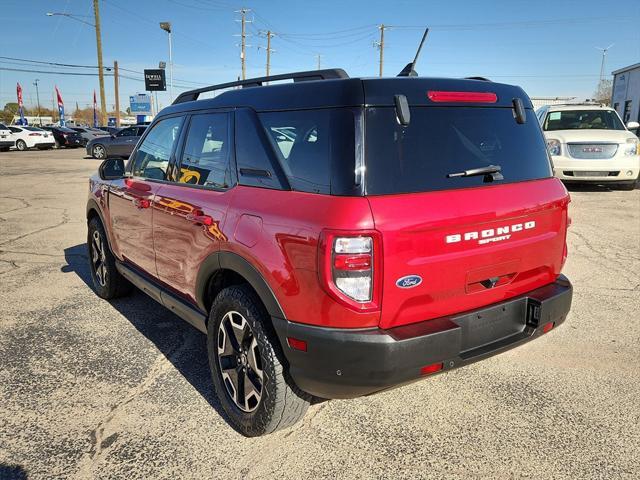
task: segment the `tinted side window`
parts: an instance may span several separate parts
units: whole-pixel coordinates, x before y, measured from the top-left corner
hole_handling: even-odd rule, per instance
[[[123,129],[119,132],[118,132],[116,136],[119,137],[136,136],[137,131],[136,127],[131,127]]]
[[[230,165],[231,151],[229,137],[229,115],[225,113],[213,113],[196,115],[192,116],[180,165],[179,183],[184,183],[222,188],[229,188],[233,184]]]
[[[354,120],[352,111],[344,109],[315,110],[261,113],[260,118],[276,152],[280,157],[280,162],[293,190],[315,193],[331,193],[331,178],[332,168],[339,170],[340,166],[335,162],[343,162],[352,173],[354,166]]]
[[[266,133],[255,112],[249,109],[238,109],[235,113],[236,160],[240,183],[243,185],[276,189],[288,189],[287,181],[283,174],[276,154]]]
[[[159,121],[152,129],[146,137],[136,152],[133,167],[133,175],[146,178],[161,180],[165,180],[167,169],[171,155],[180,133],[180,129],[183,121],[183,117],[173,117]]]

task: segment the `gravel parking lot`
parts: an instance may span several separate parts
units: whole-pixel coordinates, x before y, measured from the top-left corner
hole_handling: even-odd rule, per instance
[[[99,166],[81,150],[0,153],[0,479],[15,478],[454,478],[639,478],[640,468],[640,190],[629,192],[596,187],[573,188],[568,260],[565,272],[574,283],[574,305],[566,324],[537,341],[485,361],[399,389],[357,400],[328,402],[312,407],[303,422],[291,429],[258,439],[245,439],[227,425],[210,384],[204,336],[141,293],[110,303],[99,299],[92,290],[85,249],[87,177]]]

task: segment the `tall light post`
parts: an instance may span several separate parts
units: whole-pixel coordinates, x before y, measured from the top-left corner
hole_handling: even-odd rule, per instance
[[[104,84],[104,78],[101,35],[99,6],[98,0],[93,0],[95,23],[91,23],[80,18],[84,16],[65,13],[51,12],[46,13],[47,16],[63,16],[90,26],[95,28],[98,63],[99,84],[101,107],[101,124],[106,124],[105,118],[106,114],[106,102]]]
[[[168,33],[169,51],[169,68],[170,80],[169,84],[170,92],[170,102],[173,103],[173,72],[172,49],[172,37],[171,22],[160,22],[160,28]]]
[[[38,118],[40,126],[42,126],[41,116],[40,113],[40,109],[39,92],[38,87],[39,79],[35,79],[33,83],[36,89],[37,102],[37,106]]]

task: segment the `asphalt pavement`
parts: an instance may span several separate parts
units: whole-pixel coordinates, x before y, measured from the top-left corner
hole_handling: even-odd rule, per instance
[[[569,258],[564,272],[574,283],[574,305],[566,323],[538,340],[482,362],[391,391],[360,399],[326,402],[312,407],[303,421],[291,429],[256,439],[242,437],[228,425],[210,384],[204,336],[140,292],[111,303],[98,298],[92,290],[87,261],[85,208],[89,176],[98,166],[82,149],[0,153],[0,478],[151,478],[155,479],[198,478],[531,478],[542,479],[575,478],[638,479],[640,468],[640,191],[618,191],[600,187],[572,188]]]

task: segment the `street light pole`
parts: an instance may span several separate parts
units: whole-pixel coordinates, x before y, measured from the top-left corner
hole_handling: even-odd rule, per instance
[[[39,94],[38,85],[39,79],[35,79],[33,85],[35,85],[36,88],[37,104],[38,118],[40,126],[42,126],[42,124],[40,112],[40,107]]]
[[[160,28],[164,30],[168,33],[169,51],[169,71],[170,81],[169,85],[170,91],[170,102],[173,102],[173,72],[172,49],[172,30],[170,22],[160,22]]]

